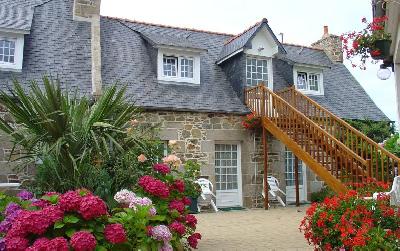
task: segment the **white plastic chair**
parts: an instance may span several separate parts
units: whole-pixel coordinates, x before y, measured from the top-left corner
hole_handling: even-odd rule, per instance
[[[277,194],[279,192],[286,196],[286,193],[282,191],[279,187],[279,182],[276,178],[272,176],[268,176],[267,179],[267,183],[268,181],[269,188],[268,192],[271,197],[269,197],[273,200],[277,200],[283,207],[286,207],[286,205],[283,201],[281,197]],[[264,181],[263,183],[263,188],[262,195],[265,199],[264,186]]]
[[[200,185],[202,191],[200,197],[198,201],[198,209],[199,213],[201,210],[200,210],[202,206],[206,206],[211,205],[215,212],[218,212],[218,210],[214,201],[213,200],[213,196],[216,200],[216,195],[212,192],[213,190],[213,184],[207,179],[203,178],[199,178],[196,182],[197,183]]]
[[[400,176],[396,176],[393,181],[392,187],[390,191],[388,192],[377,192],[373,194],[373,199],[377,199],[379,195],[383,195],[390,196],[390,203],[391,205],[400,206]]]

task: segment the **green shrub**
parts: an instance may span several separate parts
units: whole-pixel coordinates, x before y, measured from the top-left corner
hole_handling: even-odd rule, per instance
[[[399,133],[397,133],[385,141],[384,146],[385,149],[399,157],[400,157],[400,146]]]
[[[322,202],[325,198],[330,197],[336,194],[335,193],[335,192],[329,188],[330,187],[324,186],[320,191],[311,193],[311,202]]]

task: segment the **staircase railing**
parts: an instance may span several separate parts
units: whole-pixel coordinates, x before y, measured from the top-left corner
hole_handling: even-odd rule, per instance
[[[320,126],[331,135],[344,144],[360,157],[368,162],[370,166],[369,175],[377,180],[386,181],[393,181],[394,176],[398,175],[398,169],[400,158],[391,153],[368,137],[350,125],[345,121],[332,113],[307,96],[298,91],[294,87],[290,87],[276,93],[300,112],[301,112]]]
[[[361,182],[366,180],[371,172],[370,167],[370,163],[359,156],[352,151],[345,145],[304,114],[293,107],[285,100],[263,85],[261,85],[245,90],[245,101],[254,114],[277,126],[285,133],[315,160],[332,174],[343,181]]]

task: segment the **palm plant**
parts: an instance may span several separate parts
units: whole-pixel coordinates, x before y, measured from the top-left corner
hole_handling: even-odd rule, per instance
[[[49,180],[42,182],[48,182],[48,189],[52,189],[64,191],[76,187],[84,186],[90,168],[100,167],[102,163],[125,151],[125,150],[138,143],[138,139],[127,132],[128,123],[136,113],[136,108],[125,101],[125,87],[118,91],[115,85],[111,87],[93,104],[85,97],[80,98],[77,94],[71,95],[67,92],[62,90],[59,83],[44,76],[43,81],[43,89],[35,82],[31,83],[29,91],[25,90],[22,85],[14,80],[14,89],[9,93],[0,91],[0,104],[7,109],[14,119],[13,124],[0,117],[0,129],[10,135],[14,144],[14,149],[18,147],[22,148],[23,153],[20,159],[25,165],[39,162],[49,175],[48,169],[52,169]]]

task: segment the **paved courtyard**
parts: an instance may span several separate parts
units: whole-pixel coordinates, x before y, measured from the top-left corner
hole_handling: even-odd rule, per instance
[[[262,209],[257,209],[238,211],[211,213],[202,213],[197,215],[198,221],[198,231],[202,233],[203,237],[199,244],[199,251],[214,250],[295,250],[314,250],[308,245],[303,236],[298,229],[301,220],[305,214],[306,207],[286,207],[288,208],[277,207],[266,211]]]

